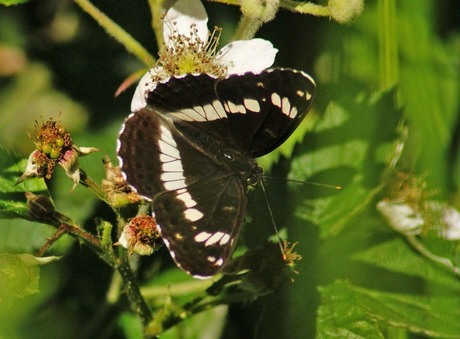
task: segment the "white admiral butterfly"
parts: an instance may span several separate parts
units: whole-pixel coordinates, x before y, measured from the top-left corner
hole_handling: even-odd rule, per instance
[[[176,76],[158,84],[154,91],[148,93],[146,107],[130,115],[125,121],[119,136],[118,154],[127,182],[142,196],[152,201],[153,213],[163,239],[177,265],[194,276],[204,278],[215,274],[226,265],[234,249],[245,214],[248,187],[261,181],[262,171],[254,159],[270,152],[283,143],[292,133],[307,114],[315,94],[315,84],[313,79],[303,72],[289,69],[269,69],[258,74],[248,73],[218,79],[206,74]]]

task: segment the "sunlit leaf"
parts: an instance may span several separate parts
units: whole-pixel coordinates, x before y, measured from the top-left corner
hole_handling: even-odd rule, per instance
[[[38,266],[46,264],[59,259],[58,257],[35,257],[29,254],[18,254],[0,253],[0,286],[3,286],[0,290],[0,301],[7,300],[11,300],[12,297],[22,298],[38,292],[39,290],[39,283],[40,271]]]
[[[366,250],[355,254],[353,258],[367,263],[382,268],[395,272],[425,279],[437,284],[442,284],[458,290],[460,289],[460,281],[449,272],[443,269],[414,251],[408,245],[401,237],[394,239],[377,245]]]
[[[0,5],[10,6],[13,5],[17,5],[25,3],[31,1],[29,0],[0,0]]]
[[[318,311],[318,328],[319,336],[323,338],[345,337],[384,338],[386,327],[392,327],[401,328],[411,332],[434,337],[457,337],[460,332],[460,326],[458,322],[460,315],[458,305],[460,301],[459,297],[428,297],[415,295],[384,293],[356,287],[346,282],[336,282],[330,285],[320,288],[321,298],[321,305]]]
[[[221,336],[225,323],[228,310],[228,306],[224,305],[215,307],[207,311],[197,314],[183,322],[179,325],[164,333],[161,337],[168,339],[174,339],[180,336],[193,339],[208,338],[218,338]]]
[[[118,321],[119,325],[122,329],[126,339],[144,339],[142,324],[138,316],[132,313],[125,312],[120,315]]]
[[[0,146],[0,218],[16,218],[31,219],[27,209],[27,204],[24,192],[32,192],[36,194],[47,194],[47,188],[43,179],[34,178],[26,180],[17,185],[16,182],[23,172],[26,165],[26,160],[20,158],[12,152]]]

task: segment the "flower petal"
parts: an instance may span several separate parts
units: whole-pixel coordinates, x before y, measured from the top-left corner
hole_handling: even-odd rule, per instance
[[[443,220],[445,225],[445,229],[440,233],[443,237],[449,240],[460,240],[460,213],[454,208],[449,206],[444,209],[443,214]]]
[[[131,232],[130,231],[130,227],[131,226],[127,225],[123,228],[123,230],[120,237],[119,236],[118,242],[121,246],[127,249],[129,248],[129,241],[132,236]]]
[[[241,74],[249,71],[257,73],[271,66],[273,63],[278,50],[274,48],[271,42],[257,37],[256,39],[235,41],[223,47],[219,52],[217,58],[221,62],[227,66],[229,74]]]
[[[413,207],[405,203],[397,201],[386,201],[382,200],[377,203],[377,209],[382,215],[386,220],[391,227],[398,232],[402,233],[406,235],[413,235],[420,234],[424,225],[424,221],[420,213],[416,212]]]
[[[167,44],[170,36],[172,36],[176,30],[181,34],[189,36],[191,31],[191,26],[194,25],[197,30],[197,35],[202,41],[206,42],[208,37],[208,30],[207,26],[208,18],[205,9],[200,0],[179,0],[168,10],[164,19],[163,30],[163,35],[165,43]]]
[[[145,107],[146,105],[146,95],[147,91],[152,91],[156,87],[156,83],[152,81],[152,73],[155,69],[150,69],[141,79],[138,85],[135,90],[131,103],[131,112],[135,112]]]

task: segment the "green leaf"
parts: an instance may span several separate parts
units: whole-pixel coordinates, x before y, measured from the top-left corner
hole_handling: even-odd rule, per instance
[[[172,339],[178,338],[178,337],[194,339],[207,338],[220,338],[226,322],[226,318],[228,311],[228,306],[224,305],[220,305],[209,310],[195,315],[182,322],[177,326],[165,332],[161,336],[161,338]]]
[[[21,159],[13,153],[0,146],[0,218],[21,218],[30,220],[31,218],[28,212],[26,199],[24,193],[27,192],[32,192],[36,194],[43,194],[48,195],[46,184],[45,184],[43,179],[34,178],[26,180],[15,186],[16,182],[25,169],[26,163],[26,159]]]
[[[331,94],[336,93],[335,102],[328,104],[324,116],[313,132],[308,134],[301,145],[297,149],[291,167],[289,178],[324,184],[340,185],[343,189],[337,190],[326,187],[304,184],[289,189],[287,199],[283,195],[279,203],[284,209],[291,208],[282,220],[287,226],[290,241],[299,243],[296,249],[303,258],[295,267],[300,273],[293,285],[287,292],[285,311],[279,317],[288,324],[282,332],[282,337],[298,337],[305,333],[311,333],[315,325],[316,295],[315,285],[320,281],[328,281],[337,277],[358,278],[373,284],[375,277],[369,274],[370,269],[350,260],[350,256],[356,251],[367,247],[369,242],[374,240],[376,229],[372,227],[376,215],[374,202],[376,195],[380,192],[381,178],[391,146],[398,137],[396,130],[402,113],[397,107],[394,90],[378,93],[374,95],[362,94],[361,90],[353,93],[352,88],[346,88],[341,91],[331,87]],[[375,332],[371,324],[365,324],[362,329],[363,333],[375,338]],[[298,314],[303,314],[303,322],[298,322]]]
[[[13,5],[17,5],[29,2],[31,0],[0,0],[0,5],[10,6]]]
[[[144,339],[142,323],[139,318],[139,317],[132,313],[127,312],[123,312],[120,316],[118,320],[119,325],[122,329],[124,334],[124,338],[129,339]]]
[[[39,279],[40,275],[39,266],[60,259],[57,257],[35,257],[29,254],[18,254],[0,253],[0,286],[2,287],[0,290],[0,301],[9,300],[10,302],[12,297],[22,298],[39,292]]]
[[[344,337],[367,338],[384,338],[386,327],[394,327],[404,329],[410,332],[433,337],[458,338],[460,327],[458,320],[460,316],[460,310],[458,306],[460,300],[458,296],[429,297],[414,295],[396,294],[374,291],[354,286],[347,282],[339,281],[327,286],[319,288],[321,296],[321,304],[318,310],[318,337],[325,338]]]
[[[37,178],[28,179],[15,186],[16,181],[24,171],[27,160],[21,159],[14,153],[0,146],[0,230],[3,234],[0,238],[0,252],[13,252],[18,253],[33,252],[42,247],[46,240],[56,231],[48,225],[35,222],[31,223],[32,217],[29,215],[25,192],[32,192],[38,194],[49,196],[47,187],[43,179]],[[63,249],[72,242],[70,238],[65,237],[58,242],[59,250]],[[56,250],[56,244],[52,248]]]
[[[299,193],[295,215],[321,227],[321,236],[337,235],[351,219],[355,215],[368,205],[379,191],[380,187],[379,180],[391,147],[397,137],[396,130],[400,117],[400,112],[396,107],[394,91],[387,91],[371,96],[359,96],[346,106],[341,106],[336,103],[329,104],[326,110],[324,118],[316,127],[314,132],[310,134],[302,145],[301,150],[292,163],[290,178],[325,184],[339,185],[343,188],[339,191],[328,188],[329,193],[322,187],[314,187],[307,192]]]
[[[368,249],[354,254],[352,258],[387,270],[412,276],[428,280],[434,283],[445,285],[456,290],[460,290],[460,281],[444,269],[436,265],[420,255],[410,248],[406,242],[400,236],[395,239],[379,244]]]

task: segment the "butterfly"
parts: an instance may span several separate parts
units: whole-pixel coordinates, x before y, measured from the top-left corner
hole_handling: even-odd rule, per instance
[[[248,188],[262,180],[262,170],[254,159],[272,151],[282,144],[293,132],[305,117],[313,102],[316,88],[314,80],[304,72],[290,69],[274,68],[257,74],[249,73],[219,78],[206,74],[190,74],[172,77],[160,83],[146,96],[147,106],[131,114],[124,122],[118,139],[118,155],[121,169],[129,185],[141,196],[151,201],[153,213],[162,238],[177,266],[197,278],[207,278],[221,271],[229,260],[235,247],[245,215]]]

